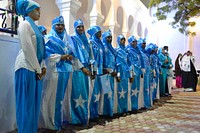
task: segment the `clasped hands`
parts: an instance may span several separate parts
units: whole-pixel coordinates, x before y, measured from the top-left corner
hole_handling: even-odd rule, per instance
[[[36,79],[38,80],[42,80],[43,76],[47,75],[46,74],[46,68],[44,67],[43,66],[42,71],[39,75],[39,73],[36,73]]]
[[[73,56],[71,55],[66,54],[61,56],[61,60],[70,60],[70,62],[73,58]]]

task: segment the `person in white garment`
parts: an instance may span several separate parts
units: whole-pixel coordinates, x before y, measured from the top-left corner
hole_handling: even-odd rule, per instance
[[[36,133],[38,126],[38,120],[40,107],[40,103],[42,90],[42,79],[46,72],[43,61],[45,53],[43,36],[39,30],[37,24],[36,26],[35,21],[39,20],[40,16],[40,5],[34,1],[28,0],[18,0],[16,4],[16,8],[17,14],[22,15],[26,19],[20,23],[18,29],[18,35],[20,42],[21,49],[16,59],[15,66],[15,86],[16,108],[16,117],[17,121],[18,133]]]
[[[193,54],[192,56],[192,52],[188,51],[182,56],[182,57],[180,61],[181,61],[181,65],[180,65],[182,72],[182,87],[185,88],[185,91],[196,91],[197,82],[198,82],[196,69],[195,68],[194,64],[195,60]]]

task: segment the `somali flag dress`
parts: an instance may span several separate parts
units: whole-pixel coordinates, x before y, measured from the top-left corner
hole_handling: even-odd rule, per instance
[[[89,86],[90,88],[89,83],[90,77],[86,76],[82,71],[80,68],[84,67],[90,70],[90,66],[89,65],[91,64],[92,60],[91,48],[85,35],[86,34],[80,35],[76,32],[72,37],[73,42],[76,53],[79,60],[81,64],[80,63],[79,67],[75,68],[73,72],[72,85],[71,96],[69,93],[70,105],[70,115],[68,120],[66,120],[70,123],[75,124],[81,124],[85,125],[88,124],[90,117],[90,111],[89,106],[90,102],[89,95],[90,91]]]
[[[74,55],[72,50],[70,46],[70,43],[72,43],[71,38],[67,35],[68,34],[64,31],[62,35],[59,34],[52,28],[51,32],[46,36],[47,39],[45,45],[46,53],[46,57],[47,73],[44,82],[44,88],[42,97],[41,116],[40,126],[44,128],[52,129],[57,130],[61,130],[61,128],[63,120],[62,116],[63,100],[67,89],[70,84],[69,79],[71,77],[70,74],[72,71],[72,61],[64,60],[60,60],[61,56],[65,54],[69,54]]]
[[[120,43],[118,47],[116,50],[117,55],[116,58],[117,68],[117,72],[121,73],[120,74],[120,82],[117,83],[117,113],[126,113],[128,110],[128,86],[129,78],[131,77],[130,75],[130,71],[127,60],[128,56],[127,58],[128,55],[125,50],[125,46],[122,46]]]
[[[129,44],[130,45],[128,45],[126,50],[128,54],[128,59],[130,67],[132,64],[134,67],[135,76],[134,77],[134,81],[131,86],[131,109],[134,110],[138,110],[139,108],[139,104],[138,106],[139,101],[139,97],[140,85],[140,77],[142,73],[141,69],[141,65],[142,59],[140,51],[138,47],[134,48]]]
[[[94,83],[92,94],[90,102],[90,119],[98,118],[99,114],[100,102],[101,90],[102,87],[101,76],[103,73],[103,64],[105,61],[105,51],[102,43],[100,39],[99,39],[94,36],[92,36],[89,41],[90,41],[91,44],[95,62],[94,67],[95,65],[94,71],[96,71],[97,75],[95,80]]]

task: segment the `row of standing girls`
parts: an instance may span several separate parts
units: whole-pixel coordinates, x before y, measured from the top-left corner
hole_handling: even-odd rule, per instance
[[[62,130],[62,124],[88,124],[90,120],[98,119],[99,116],[112,116],[115,114],[123,114],[132,111],[137,111],[142,108],[148,109],[153,105],[153,101],[159,98],[160,94],[165,95],[167,72],[171,66],[171,61],[162,47],[157,54],[158,47],[152,43],[146,46],[146,40],[141,38],[137,40],[133,35],[128,38],[128,45],[125,45],[126,39],[123,35],[118,36],[117,41],[118,45],[117,49],[112,47],[112,35],[110,31],[102,32],[100,26],[92,26],[86,31],[90,35],[89,40],[86,36],[83,22],[79,19],[74,22],[74,29],[75,33],[70,37],[65,30],[64,20],[62,16],[56,17],[52,22],[52,28],[49,34],[43,36],[34,22],[40,18],[40,7],[38,3],[30,0],[18,0],[16,5],[17,13],[23,15],[26,19],[19,24],[18,32],[21,48],[16,60],[15,73],[16,109],[17,124],[19,133],[36,133],[38,128],[46,128],[56,130]]]

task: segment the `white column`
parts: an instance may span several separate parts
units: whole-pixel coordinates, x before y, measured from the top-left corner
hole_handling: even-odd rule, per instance
[[[117,22],[117,15],[116,13],[118,5],[117,5],[118,3],[113,0],[111,0],[111,5],[109,9],[108,14],[109,15],[105,16],[106,18],[105,23],[102,25],[106,28],[104,29],[110,29],[112,33],[112,38],[113,36],[112,40],[112,43],[113,47],[117,47],[117,37],[116,33],[117,31],[120,27],[120,26]]]
[[[122,32],[123,35],[126,39],[126,44],[128,44],[128,40],[127,36],[128,32],[128,28],[127,24],[128,22],[127,21],[127,17],[125,13],[123,15],[123,19]],[[129,33],[131,35],[132,35],[130,30]],[[129,36],[128,35],[128,37],[129,37]]]
[[[75,33],[74,32],[74,30],[73,25],[76,18],[76,14],[79,9],[81,6],[81,2],[80,2],[77,0],[56,0],[56,3],[60,11],[60,16],[61,14],[64,18],[65,23],[65,27],[68,33],[69,34]]]
[[[90,13],[90,26],[99,25],[101,25],[102,21],[103,21],[104,17],[101,13],[101,0],[93,0],[93,7]]]

